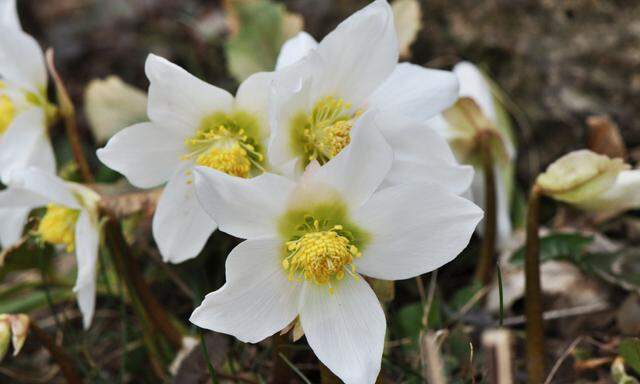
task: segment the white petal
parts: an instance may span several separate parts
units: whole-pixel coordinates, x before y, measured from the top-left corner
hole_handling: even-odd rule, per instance
[[[15,169],[8,175],[8,183],[10,187],[26,190],[32,194],[20,198],[32,203],[35,202],[33,195],[39,196],[40,199],[55,203],[73,209],[81,209],[79,202],[75,197],[70,187],[66,182],[55,175],[34,167],[30,167],[22,169]]]
[[[195,181],[198,199],[205,211],[215,219],[221,230],[234,236],[247,239],[262,237],[275,236],[277,232],[277,220],[284,211],[288,199],[294,187],[294,183],[285,177],[269,173],[265,173],[254,178],[246,179],[228,175],[208,167],[195,167]]]
[[[29,90],[39,95],[46,88],[47,74],[43,53],[38,43],[34,38],[23,32],[6,26],[0,26],[0,76],[3,81],[12,85]]]
[[[246,240],[233,249],[226,261],[226,271],[227,281],[223,287],[216,291],[207,295],[202,303],[191,315],[190,321],[197,326],[215,331],[232,335],[244,342],[256,343],[283,329],[296,318],[300,288],[288,281],[287,276],[281,264],[283,245],[281,241],[276,239]]]
[[[38,167],[49,173],[55,173],[55,160],[45,125],[45,120],[43,111],[39,108],[31,108],[16,116],[9,126],[7,130],[0,138],[0,171],[2,175],[2,179],[6,181],[6,176],[12,169],[33,166]]]
[[[460,85],[460,97],[471,97],[479,105],[483,113],[494,122],[497,122],[497,118],[494,101],[490,86],[482,73],[476,66],[469,62],[460,62],[452,69],[458,78]]]
[[[613,185],[607,190],[598,196],[577,206],[580,208],[590,211],[613,213],[623,211],[629,209],[636,209],[640,208],[640,194],[637,192],[640,191],[640,170],[634,169],[620,172]]]
[[[216,228],[216,224],[200,205],[196,197],[196,192],[191,171],[186,168],[180,168],[170,179],[161,196],[153,220],[152,227],[154,238],[165,262],[179,263],[197,256],[210,236]]]
[[[402,63],[397,65],[390,77],[376,90],[369,100],[369,107],[378,109],[384,112],[388,111],[420,121],[423,121],[436,115],[453,104],[458,99],[458,80],[452,72],[432,69],[427,69],[417,65],[406,63]]]
[[[302,31],[295,36],[286,41],[283,45],[278,56],[276,66],[276,71],[286,66],[296,63],[301,59],[311,50],[316,48],[318,44],[314,38],[306,32]]]
[[[330,294],[327,287],[306,283],[301,303],[300,318],[307,341],[320,361],[347,384],[374,384],[380,370],[386,327],[385,316],[377,297],[362,277],[357,280],[346,276],[335,288],[334,293]]]
[[[273,80],[275,75],[271,72],[260,72],[252,75],[245,80],[238,89],[235,102],[236,109],[242,111],[250,113],[259,120],[263,136],[260,139],[261,141],[269,136],[269,129],[268,124],[270,100]]]
[[[184,137],[160,125],[152,123],[140,123],[131,126],[119,132],[109,140],[106,146],[97,151],[97,156],[104,164],[126,176],[130,183],[139,188],[150,188],[166,182],[175,172],[180,163],[180,158],[185,152]]]
[[[20,21],[18,15],[17,11],[16,0],[0,0],[0,26],[7,27],[16,30],[22,30]]]
[[[233,96],[224,90],[209,84],[195,77],[182,68],[161,57],[152,54],[147,57],[145,68],[146,74],[150,82],[148,112],[149,118],[154,122],[174,130],[178,133],[192,135],[200,126],[202,119],[216,112],[229,112],[233,104]]]
[[[0,208],[4,209],[7,208],[20,208],[30,210],[48,204],[49,200],[41,195],[28,190],[23,189],[10,186],[0,192]]]
[[[93,222],[89,213],[83,210],[80,215],[76,224],[75,243],[78,268],[76,283],[74,287],[74,291],[77,296],[78,305],[83,316],[83,323],[85,330],[90,327],[94,314],[96,294],[96,278],[97,262],[99,243],[99,235],[97,223]]]
[[[17,242],[22,236],[23,230],[28,218],[29,213],[31,209],[27,207],[21,207],[17,208],[0,208],[0,243],[1,247],[6,249]]]
[[[335,157],[323,166],[312,173],[309,182],[331,185],[340,194],[348,205],[353,208],[358,207],[369,198],[380,185],[391,167],[393,159],[393,152],[375,124],[375,113],[367,112],[358,119],[351,131],[351,143]]]
[[[394,163],[385,181],[387,185],[421,182],[434,182],[440,184],[454,193],[459,194],[469,189],[473,176],[473,167],[458,164],[448,144],[438,133],[431,129],[424,123],[414,120],[407,119],[400,115],[388,112],[376,114],[376,125],[381,128],[382,133],[394,152]]]
[[[359,106],[393,71],[397,63],[399,54],[398,40],[394,25],[393,13],[386,0],[376,0],[344,21],[321,41],[316,50],[325,64],[324,72],[316,74],[314,81],[315,95],[320,97],[329,96],[341,97],[355,106]]]
[[[467,245],[483,212],[470,201],[453,194],[436,184],[421,183],[390,187],[378,192],[364,205],[353,214],[354,221],[371,236],[370,242],[362,249],[363,255],[356,260],[358,271],[364,275],[387,280],[394,280],[410,278],[436,269],[454,259]]]

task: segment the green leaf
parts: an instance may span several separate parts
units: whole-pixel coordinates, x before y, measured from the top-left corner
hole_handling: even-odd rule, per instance
[[[449,303],[453,310],[456,311],[460,309],[469,302],[480,289],[482,289],[482,285],[475,281],[470,284],[462,288],[455,292]]]
[[[540,263],[552,260],[567,260],[579,263],[583,254],[585,247],[593,241],[593,237],[577,233],[555,233],[540,239]],[[514,253],[510,260],[511,264],[522,265],[524,260],[524,253],[525,249],[524,246]]]
[[[262,71],[270,71],[274,69],[279,51],[281,46],[288,37],[296,33],[302,26],[302,22],[289,14],[287,14],[284,6],[268,0],[238,0],[230,2],[232,14],[236,19],[239,28],[237,32],[225,45],[225,50],[230,72],[240,83],[251,74]]]
[[[640,373],[640,339],[636,338],[627,338],[622,341],[619,346],[619,353],[623,358],[626,364],[628,365],[636,371],[636,373]]]

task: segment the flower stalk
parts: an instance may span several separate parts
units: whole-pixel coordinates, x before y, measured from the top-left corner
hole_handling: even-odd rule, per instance
[[[484,204],[485,212],[483,241],[479,260],[475,272],[475,280],[483,285],[490,283],[492,276],[494,257],[495,253],[497,225],[497,196],[493,157],[491,145],[492,138],[490,132],[482,131],[479,135],[483,173],[484,179]]]
[[[49,352],[60,368],[60,370],[68,384],[82,384],[83,382],[76,370],[72,360],[63,349],[58,346],[51,337],[34,323],[30,324],[30,331],[35,337]]]
[[[544,335],[542,311],[542,295],[540,277],[539,238],[539,210],[541,190],[536,183],[531,190],[528,202],[526,229],[525,268],[525,304],[526,326],[526,353],[528,384],[537,384],[543,382],[544,378]]]
[[[94,179],[83,151],[80,138],[77,127],[75,108],[71,99],[61,78],[58,73],[54,63],[54,52],[51,48],[46,51],[46,62],[55,84],[59,108],[59,112],[60,116],[64,122],[66,132],[71,148],[73,156],[84,182],[88,183],[92,183]]]

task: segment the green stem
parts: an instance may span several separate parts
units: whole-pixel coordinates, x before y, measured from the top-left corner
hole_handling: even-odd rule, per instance
[[[491,149],[491,135],[480,135],[482,150],[482,162],[484,178],[484,203],[485,211],[483,239],[480,257],[477,264],[475,274],[475,279],[483,285],[490,284],[492,276],[496,242],[497,222],[497,201],[496,182],[493,157]]]
[[[525,270],[525,304],[526,326],[526,362],[528,379],[527,384],[538,384],[544,381],[544,335],[542,311],[542,296],[540,278],[539,239],[539,220],[540,190],[535,184],[529,196],[526,227]]]
[[[200,340],[201,348],[203,355],[203,357],[207,366],[211,381],[212,384],[217,384],[218,382],[215,370],[211,362],[203,332],[202,330],[198,330],[198,331],[200,335]]]
[[[273,365],[272,376],[270,382],[271,384],[284,383],[290,382],[292,377],[291,370],[284,359],[280,356],[284,356],[290,360],[291,358],[291,351],[287,346],[289,342],[287,334],[281,335],[276,333],[272,338],[272,357]]]

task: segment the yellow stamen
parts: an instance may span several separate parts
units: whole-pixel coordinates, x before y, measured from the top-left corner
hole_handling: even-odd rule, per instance
[[[204,119],[200,128],[193,137],[187,139],[184,144],[190,152],[181,158],[185,160],[193,159],[196,164],[210,167],[232,175],[245,178],[250,177],[253,169],[263,171],[262,163],[265,157],[256,147],[256,139],[248,135],[241,123],[252,125],[254,121],[244,115],[233,116],[222,113],[217,113]]]
[[[74,244],[75,240],[75,225],[78,219],[80,211],[53,204],[48,204],[46,212],[39,224],[36,233],[45,241],[52,244],[61,245],[66,245],[67,252],[72,252],[75,248]]]
[[[308,226],[309,231],[301,236],[286,243],[287,256],[282,261],[283,268],[288,272],[290,280],[296,279],[297,281],[308,280],[320,285],[328,284],[330,293],[333,289],[331,281],[344,279],[345,273],[355,277],[355,271],[354,258],[362,256],[358,249],[342,231],[342,226],[336,225],[327,230],[322,230],[319,222],[315,220],[312,226]]]
[[[351,105],[345,102],[341,99],[329,96],[322,99],[316,103],[310,115],[306,121],[302,129],[301,136],[305,152],[309,161],[318,160],[322,165],[335,156],[350,143],[350,132],[356,119],[360,114],[359,110],[354,113],[350,112]]]
[[[11,99],[7,95],[2,95],[0,98],[0,135],[4,133],[13,120],[15,116],[16,112],[15,107]]]

